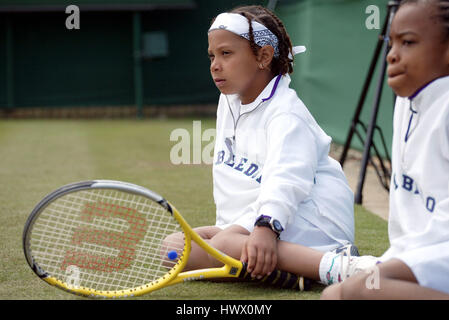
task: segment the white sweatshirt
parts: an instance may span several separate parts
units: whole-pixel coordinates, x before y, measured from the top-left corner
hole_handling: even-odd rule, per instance
[[[449,77],[443,77],[432,82],[411,98],[397,98],[395,107],[393,141],[392,175],[390,195],[389,235],[391,248],[384,254],[383,259],[397,257],[403,253],[449,241]]]
[[[320,229],[327,235],[342,242],[354,241],[353,194],[348,185],[339,163],[328,156],[331,139],[318,125],[303,103],[297,96],[295,91],[289,88],[290,76],[274,77],[253,103],[243,106],[237,95],[221,95],[219,101],[216,126],[217,130],[213,170],[214,196],[216,207],[216,225],[224,228],[232,224],[239,224],[251,232],[256,218],[262,214],[271,216],[279,220],[284,228],[284,239],[300,243],[297,233],[301,232],[301,226],[290,227],[304,219]],[[295,231],[288,233],[289,228]]]

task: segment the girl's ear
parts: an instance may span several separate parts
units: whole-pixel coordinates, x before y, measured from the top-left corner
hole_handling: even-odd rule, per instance
[[[261,67],[261,69],[264,69],[270,66],[274,56],[274,49],[273,47],[269,45],[265,45],[259,49],[257,57],[257,61]]]

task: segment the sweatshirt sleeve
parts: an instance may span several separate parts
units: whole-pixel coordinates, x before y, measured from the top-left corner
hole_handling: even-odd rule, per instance
[[[308,197],[314,184],[318,161],[318,150],[316,138],[312,130],[307,123],[297,115],[292,113],[284,113],[277,116],[270,121],[267,126],[267,156],[262,174],[261,190],[258,199],[258,210],[257,215],[268,215],[280,221],[284,228],[288,223],[290,218],[296,211],[299,203]]]

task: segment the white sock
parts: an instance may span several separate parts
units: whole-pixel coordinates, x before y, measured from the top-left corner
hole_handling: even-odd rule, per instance
[[[337,283],[342,281],[340,273],[341,267],[341,255],[331,252],[326,252],[322,258],[320,262],[319,271],[320,278],[320,282],[325,285],[330,285],[334,283]],[[342,259],[348,259],[346,256]]]
[[[324,254],[320,262],[319,271],[320,278],[320,282],[326,285],[330,285],[336,283],[342,282],[345,278],[362,270],[368,269],[377,264],[381,262],[378,257],[370,256],[353,256],[350,258],[346,255],[342,256],[342,253],[335,253],[331,251]],[[351,263],[355,264],[348,271],[349,259],[351,259]],[[352,274],[341,274],[342,268],[341,269],[342,262],[344,267],[343,272],[349,272]]]

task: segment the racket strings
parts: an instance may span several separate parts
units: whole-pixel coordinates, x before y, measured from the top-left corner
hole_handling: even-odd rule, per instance
[[[181,257],[184,244],[182,237],[168,237],[182,231],[178,223],[166,209],[157,203],[144,197],[116,190],[85,190],[65,195],[52,202],[40,215],[34,224],[30,239],[30,247],[35,262],[52,276],[64,282],[72,282],[75,275],[76,285],[103,291],[118,291],[136,287],[156,280],[165,275],[176,263],[177,259],[172,260],[167,257],[167,252],[175,251]]]

